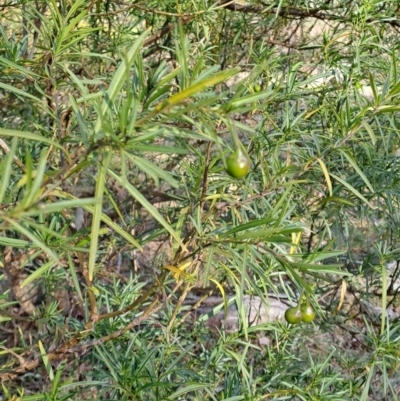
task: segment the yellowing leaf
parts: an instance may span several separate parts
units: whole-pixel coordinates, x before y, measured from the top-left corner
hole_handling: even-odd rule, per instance
[[[184,271],[184,270],[190,266],[192,262],[191,261],[183,264],[178,267],[177,267],[170,265],[166,265],[165,268],[173,272],[174,272],[174,278],[177,282],[181,277],[179,276],[182,276],[184,278],[191,278],[192,276]]]
[[[95,296],[99,296],[100,295],[100,291],[94,286],[90,286],[89,288],[88,286],[88,290],[90,290]]]
[[[301,237],[302,233],[301,231],[296,233],[294,231],[291,235],[292,237],[292,241],[295,245],[291,247],[290,252],[290,254],[293,254],[295,252],[296,248],[296,247],[300,242]]]
[[[304,116],[304,119],[308,119],[309,118],[314,114],[316,113],[324,107],[322,106],[321,106],[316,109],[311,111]]]
[[[319,163],[324,174],[329,192],[329,195],[332,196],[332,184],[329,173],[325,164],[321,159],[317,158],[317,160]]]
[[[204,90],[209,87],[213,86],[225,80],[232,75],[240,71],[239,67],[231,70],[224,71],[202,81],[197,83],[186,89],[174,95],[160,103],[155,107],[156,111],[160,111],[165,108],[169,106],[173,106],[179,104],[188,98]]]
[[[29,177],[28,178],[28,174],[24,174],[20,179],[17,184],[17,187],[20,188],[24,186],[28,183],[28,181],[36,177],[37,173],[37,171],[35,170],[30,172]]]
[[[340,310],[342,306],[344,301],[344,297],[347,290],[347,284],[345,280],[342,280],[342,283],[340,297],[339,303],[337,307],[335,312],[341,311]]]
[[[223,298],[224,304],[224,309],[225,317],[227,314],[227,309],[228,305],[227,303],[226,294],[223,287],[222,286],[219,282],[214,279],[211,279],[210,277],[210,281],[211,281],[216,284],[216,285],[220,291]]]

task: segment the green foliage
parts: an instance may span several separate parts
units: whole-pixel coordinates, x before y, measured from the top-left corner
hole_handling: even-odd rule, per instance
[[[266,5],[258,1],[209,3],[196,1],[131,3],[62,0],[0,4],[0,105],[3,115],[0,130],[0,244],[3,250],[0,319],[6,330],[0,334],[0,372],[5,400],[97,400],[396,400],[399,389],[399,255],[398,114],[400,110],[396,2],[306,2],[282,1]],[[285,309],[306,299],[312,324],[285,324]],[[250,160],[239,180],[225,173],[233,151]],[[277,299],[286,308],[273,318],[272,301]],[[254,318],[250,318],[248,299],[260,301]],[[218,304],[205,308],[208,296],[220,296]],[[44,376],[38,389],[32,379],[37,372]],[[229,329],[231,313],[236,314],[236,327]]]

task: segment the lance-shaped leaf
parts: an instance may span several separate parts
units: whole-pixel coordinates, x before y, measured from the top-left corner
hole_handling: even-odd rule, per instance
[[[185,245],[182,242],[179,235],[164,218],[154,206],[131,184],[125,179],[119,176],[113,171],[109,168],[109,174],[129,192],[153,217],[157,221],[166,229],[179,244],[183,249],[186,249]]]

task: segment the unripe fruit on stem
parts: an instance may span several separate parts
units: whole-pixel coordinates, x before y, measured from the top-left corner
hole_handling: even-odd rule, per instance
[[[231,154],[226,160],[226,172],[231,176],[238,179],[245,177],[248,173],[250,169],[250,161],[246,155],[240,150],[237,150]]]
[[[292,307],[287,309],[285,312],[285,319],[288,323],[293,324],[297,324],[301,322],[302,320],[302,313],[300,308],[298,307],[300,306],[295,306],[297,307]]]
[[[312,306],[307,303],[301,307],[302,317],[303,322],[309,323],[313,321],[315,318],[316,314]]]

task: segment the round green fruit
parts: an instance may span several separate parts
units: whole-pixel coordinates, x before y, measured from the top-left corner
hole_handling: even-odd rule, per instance
[[[305,304],[307,305],[303,305],[301,309],[302,317],[302,321],[308,323],[312,322],[315,318],[316,314],[314,310],[311,305]]]
[[[261,86],[257,84],[256,86],[255,84],[253,88],[255,92],[260,92],[262,88],[261,87]]]
[[[226,163],[226,172],[231,176],[238,179],[245,177],[248,173],[250,169],[250,161],[244,153],[240,151],[235,151],[227,158]]]
[[[285,312],[285,319],[288,323],[293,324],[297,324],[301,322],[303,318],[301,309],[297,306],[296,307],[292,307],[287,309]]]

